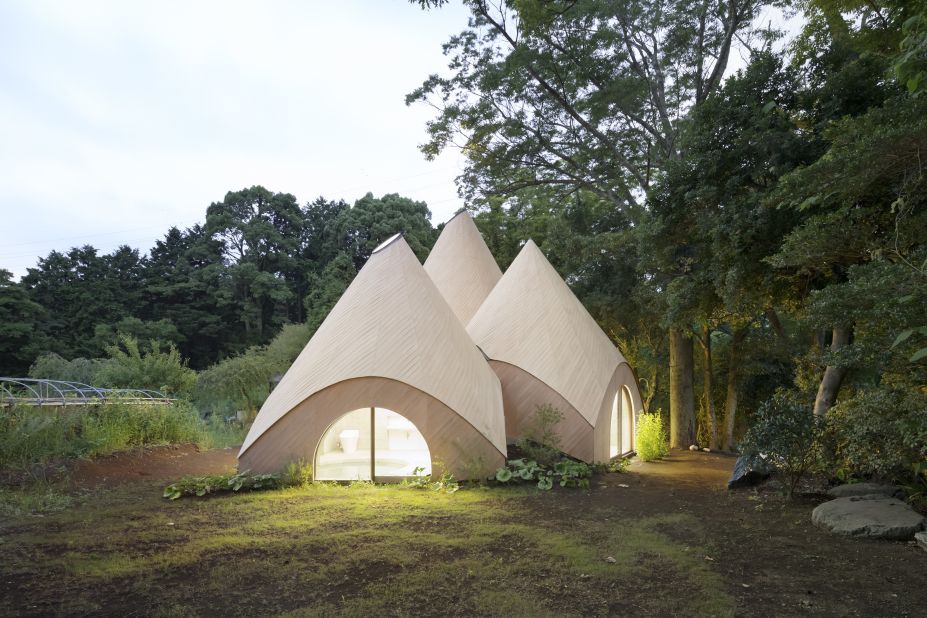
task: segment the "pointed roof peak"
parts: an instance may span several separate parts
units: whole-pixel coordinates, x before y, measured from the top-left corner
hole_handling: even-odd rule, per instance
[[[599,413],[601,399],[617,366],[625,361],[618,350],[533,241],[529,239],[503,276],[468,324],[468,331],[475,342],[492,360],[505,362],[525,370],[558,392],[593,426]]]
[[[402,240],[402,244],[408,246],[404,239],[403,232],[398,232],[388,238],[382,242],[371,252],[371,256],[378,253],[382,251],[399,240]]]
[[[470,214],[465,210],[452,217],[446,224],[424,264],[425,270],[459,319],[465,326],[503,274],[500,270]]]
[[[446,222],[445,221],[445,226],[455,219],[464,214],[467,218],[472,220],[472,216],[466,208],[463,208],[458,211]]]

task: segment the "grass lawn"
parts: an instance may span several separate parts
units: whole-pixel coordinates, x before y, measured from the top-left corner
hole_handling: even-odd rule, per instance
[[[678,455],[681,461],[632,466],[630,473],[597,476],[590,491],[478,488],[448,494],[391,486],[313,486],[306,488],[173,501],[160,499],[161,484],[149,481],[83,494],[68,509],[51,515],[11,518],[0,523],[2,594],[0,615],[96,614],[103,615],[288,615],[297,616],[436,615],[557,616],[624,615],[847,614],[916,615],[927,600],[927,553],[906,544],[864,542],[834,538],[809,526],[810,504],[791,504],[750,493],[729,494],[721,489],[730,458]]]

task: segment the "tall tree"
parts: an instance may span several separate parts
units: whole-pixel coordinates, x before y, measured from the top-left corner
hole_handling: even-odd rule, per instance
[[[302,213],[294,196],[282,193],[272,193],[259,185],[236,192],[229,192],[223,201],[211,204],[207,210],[205,229],[210,236],[221,243],[235,287],[237,300],[242,304],[240,319],[244,326],[247,340],[251,343],[265,343],[290,315],[290,309],[298,302],[284,280],[284,273],[293,271],[293,263],[298,253],[302,222]]]
[[[751,25],[764,3],[753,0],[704,1],[698,4],[642,0],[618,3],[531,0],[491,2],[466,0],[472,13],[469,28],[444,45],[453,73],[450,77],[432,76],[407,97],[407,103],[426,102],[436,109],[437,117],[428,124],[429,141],[421,148],[431,158],[449,146],[463,149],[468,164],[458,183],[467,198],[513,195],[529,187],[543,187],[550,195],[567,196],[582,190],[593,193],[625,212],[631,222],[642,223],[646,193],[667,163],[683,155],[679,138],[687,113],[711,98],[721,84],[735,41],[768,37]],[[692,373],[692,339],[673,335],[671,347],[671,386]],[[681,388],[673,400],[683,407],[670,417],[688,427],[693,408],[688,389]],[[422,6],[440,6],[444,0],[418,0]]]
[[[31,363],[41,350],[46,340],[41,328],[41,323],[44,312],[43,308],[29,298],[28,291],[20,284],[12,280],[12,272],[0,268],[0,375],[11,376],[25,376]]]
[[[353,257],[355,269],[359,270],[370,256],[372,252],[380,243],[396,233],[403,233],[405,240],[420,260],[424,260],[429,250],[436,240],[436,234],[430,222],[431,214],[425,202],[412,200],[395,194],[388,194],[379,199],[369,193],[360,199],[351,208],[341,210],[334,224],[341,249]]]

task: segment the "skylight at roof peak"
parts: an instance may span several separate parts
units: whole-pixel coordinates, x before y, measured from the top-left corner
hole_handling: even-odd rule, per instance
[[[402,232],[395,234],[384,241],[375,248],[375,249],[371,252],[375,254],[385,248],[397,239],[402,237]]]

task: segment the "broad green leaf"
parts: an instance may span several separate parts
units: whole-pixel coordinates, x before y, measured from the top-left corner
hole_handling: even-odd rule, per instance
[[[892,345],[891,348],[895,347],[909,338],[913,333],[915,329],[906,329],[899,334]]]

